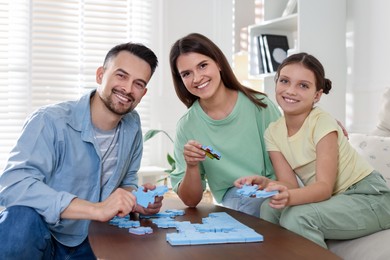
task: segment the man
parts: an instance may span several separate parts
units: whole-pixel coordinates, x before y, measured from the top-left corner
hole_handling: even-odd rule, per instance
[[[157,58],[151,50],[141,44],[127,43],[113,47],[107,54],[103,66],[97,69],[96,80],[99,85],[97,89],[75,101],[71,101],[45,107],[38,110],[26,121],[21,135],[12,151],[4,172],[0,178],[0,204],[7,207],[0,216],[0,259],[95,259],[86,236],[90,220],[107,221],[117,215],[124,216],[132,212],[138,212],[144,214],[155,214],[161,209],[162,197],[157,197],[154,203],[145,208],[137,205],[135,196],[130,191],[137,188],[137,172],[140,166],[143,145],[139,114],[134,109],[147,91],[147,85],[158,64]],[[153,184],[144,184],[145,189],[155,189]]]

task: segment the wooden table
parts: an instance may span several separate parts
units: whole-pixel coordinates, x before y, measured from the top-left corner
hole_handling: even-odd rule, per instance
[[[163,209],[185,209],[185,215],[176,217],[175,220],[180,221],[191,221],[191,223],[202,223],[202,217],[208,217],[209,213],[216,212],[226,212],[240,222],[253,229],[264,237],[264,242],[198,245],[186,246],[171,246],[166,240],[166,233],[175,232],[173,228],[167,229],[158,228],[149,220],[141,220],[141,226],[149,226],[153,228],[153,234],[139,235],[130,234],[127,229],[123,229],[104,223],[92,221],[89,230],[89,240],[92,248],[97,258],[106,260],[113,259],[117,260],[126,259],[142,260],[147,259],[157,260],[164,259],[177,260],[175,259],[185,260],[198,259],[202,260],[221,259],[226,260],[231,259],[250,260],[259,259],[270,260],[297,259],[301,260],[306,259],[313,259],[317,260],[328,259],[342,259],[331,252],[304,238],[276,225],[246,214],[211,204],[201,203],[195,208],[187,208],[179,199],[171,198],[164,198],[162,211]]]

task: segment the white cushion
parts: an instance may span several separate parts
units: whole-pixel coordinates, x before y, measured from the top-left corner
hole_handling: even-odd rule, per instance
[[[386,260],[390,259],[390,247],[385,244],[390,238],[390,230],[384,230],[367,236],[355,239],[343,241],[337,240],[328,240],[327,243],[328,247],[332,252],[346,260]]]
[[[390,136],[390,88],[386,88],[386,89],[382,98],[380,111],[379,114],[379,121],[376,128],[372,133],[374,135],[386,136]]]
[[[351,144],[357,151],[360,154],[379,172],[384,176],[387,182],[390,187],[390,137],[386,137],[364,134],[354,133],[349,135],[349,140]]]

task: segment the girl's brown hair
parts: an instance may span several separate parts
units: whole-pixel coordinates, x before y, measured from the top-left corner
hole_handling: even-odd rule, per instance
[[[318,91],[322,89],[324,94],[328,94],[332,87],[332,83],[329,79],[325,78],[325,71],[323,66],[318,59],[311,55],[302,51],[301,53],[294,54],[286,58],[278,68],[275,77],[275,82],[277,82],[282,68],[288,65],[293,64],[299,63],[309,70],[313,72],[316,80],[316,90]]]

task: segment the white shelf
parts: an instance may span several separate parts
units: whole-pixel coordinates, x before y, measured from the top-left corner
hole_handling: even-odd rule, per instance
[[[270,20],[267,20],[257,25],[253,25],[249,27],[250,29],[255,30],[259,28],[261,30],[265,29],[276,30],[291,31],[295,31],[297,30],[298,20],[298,14],[296,13],[283,17],[281,17]]]
[[[287,36],[290,49],[295,49],[296,52],[306,52],[311,54],[318,58],[324,66],[326,75],[332,82],[332,89],[329,95],[323,95],[319,105],[331,113],[339,120],[343,123],[345,122],[345,103],[346,81],[346,0],[297,0],[297,12],[282,18],[282,14],[287,3],[287,0],[264,0],[264,16],[266,20],[263,23],[254,25],[248,27],[249,42],[248,61],[249,78],[254,79],[261,79],[263,83],[262,89],[273,99],[274,93],[269,93],[274,90],[274,77],[275,73],[259,74],[258,64],[259,60],[257,52],[257,36],[264,34],[278,34]]]

